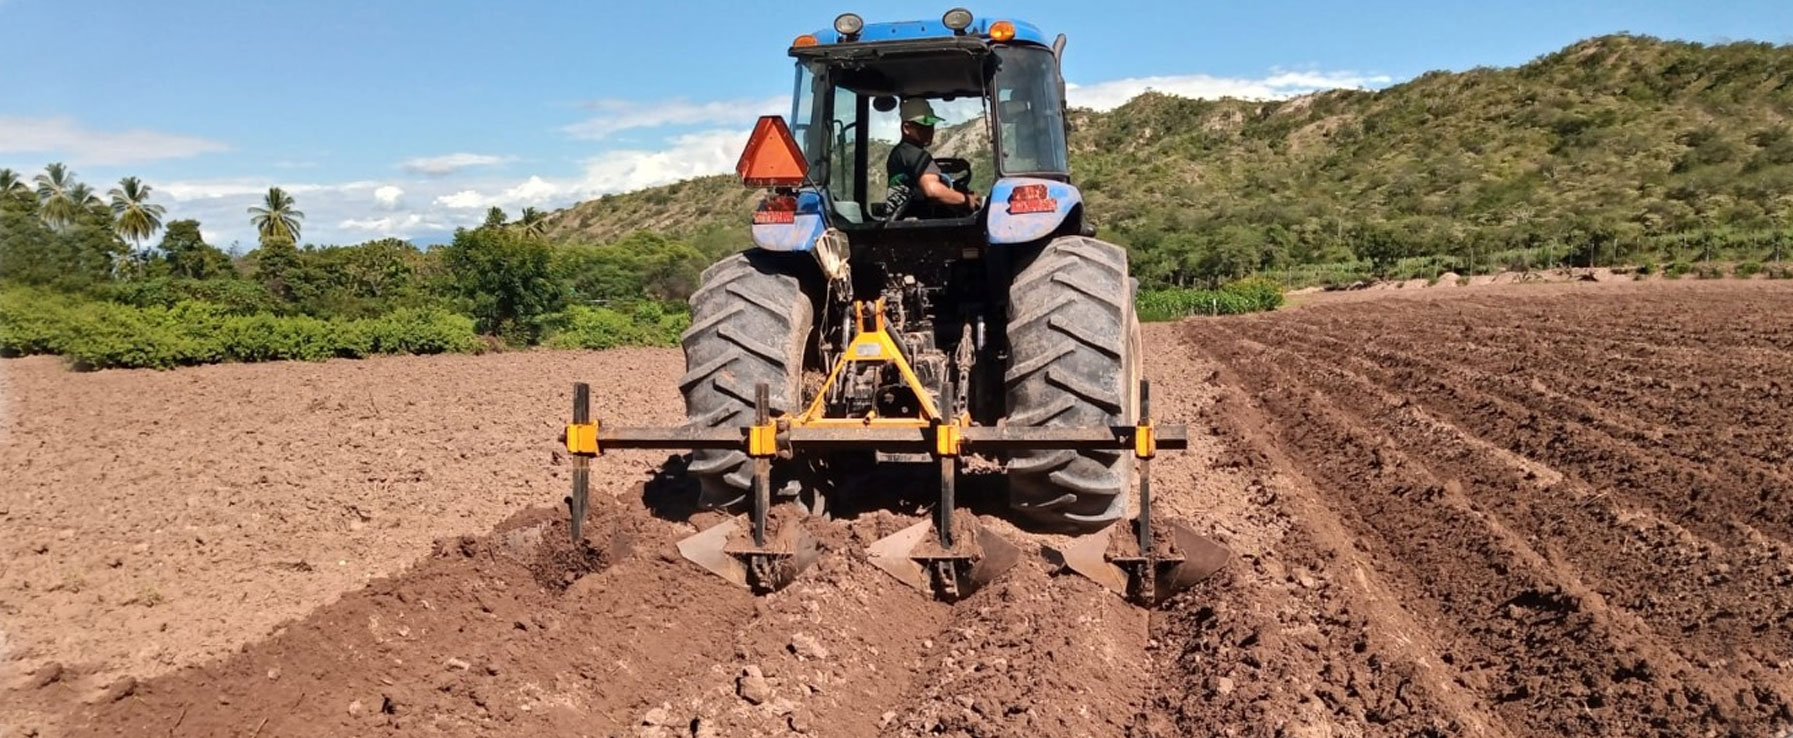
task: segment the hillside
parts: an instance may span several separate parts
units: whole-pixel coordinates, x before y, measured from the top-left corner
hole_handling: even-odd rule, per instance
[[[1411,254],[1501,250],[1551,244],[1603,254],[1647,250],[1667,241],[1747,239],[1786,228],[1793,201],[1793,47],[1762,43],[1702,44],[1617,35],[1583,41],[1519,67],[1430,73],[1380,91],[1331,91],[1284,101],[1193,100],[1148,93],[1111,112],[1075,112],[1072,167],[1106,236],[1128,244],[1148,276],[1176,283],[1254,268],[1358,258],[1385,261]],[[642,227],[672,234],[738,232],[754,195],[721,175],[582,203],[552,216],[550,232],[563,241],[602,241]]]

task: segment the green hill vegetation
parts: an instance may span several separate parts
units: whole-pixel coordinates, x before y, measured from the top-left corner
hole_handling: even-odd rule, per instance
[[[1378,91],[1331,91],[1284,101],[1194,100],[1149,93],[1109,112],[1075,111],[1071,164],[1104,236],[1129,246],[1142,279],[1157,286],[1213,283],[1260,271],[1279,277],[1327,268],[1350,280],[1373,274],[1392,276],[1420,261],[1432,271],[1484,272],[1510,268],[1710,259],[1777,259],[1793,247],[1793,47],[1750,42],[1712,45],[1617,35],[1586,40],[1518,67],[1433,73]],[[745,212],[755,196],[723,175],[591,201],[546,216],[550,236],[563,240],[609,239],[642,226],[673,237],[745,243]]]

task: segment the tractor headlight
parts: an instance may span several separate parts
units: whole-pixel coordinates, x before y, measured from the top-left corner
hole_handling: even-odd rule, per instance
[[[842,36],[849,37],[855,36],[863,30],[864,24],[862,17],[852,13],[843,13],[834,20],[833,28]]]
[[[955,8],[943,14],[942,21],[946,27],[955,32],[961,32],[970,26],[973,21],[973,15],[969,10],[962,8]]]

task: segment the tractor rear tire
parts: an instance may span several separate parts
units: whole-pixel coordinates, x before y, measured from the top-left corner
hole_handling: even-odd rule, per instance
[[[1133,424],[1137,418],[1140,333],[1134,309],[1134,286],[1124,248],[1087,237],[1067,236],[1050,241],[1033,261],[1016,274],[1010,286],[1007,335],[1011,353],[1005,379],[1009,427],[1089,427]],[[1051,532],[1086,533],[1102,529],[1125,515],[1132,481],[1133,454],[1117,451],[1080,451],[1062,449],[1014,452],[1008,463],[1011,507],[1024,522]]]
[[[796,414],[801,408],[801,378],[815,308],[803,288],[799,264],[785,255],[750,250],[724,259],[703,272],[700,287],[690,298],[692,324],[680,337],[687,364],[679,385],[686,404],[687,424],[702,427],[739,427],[755,423],[754,393],[757,383],[767,383],[772,414]],[[752,462],[743,450],[696,450],[687,471],[700,482],[699,506],[704,508],[738,509],[743,506],[752,485]],[[793,482],[775,466],[772,493]]]

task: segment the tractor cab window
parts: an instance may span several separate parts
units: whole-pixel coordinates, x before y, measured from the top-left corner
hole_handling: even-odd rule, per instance
[[[828,137],[827,126],[815,126],[815,121],[824,111],[818,109],[818,88],[825,85],[825,80],[818,76],[810,63],[799,61],[796,65],[796,78],[793,99],[793,106],[789,118],[792,134],[808,161],[811,170],[818,179],[822,178]]]
[[[1057,61],[1051,52],[1043,48],[1014,46],[997,48],[998,66],[996,74],[994,96],[999,126],[997,138],[1000,142],[999,167],[1003,175],[1067,173],[1064,109],[1058,80]]]
[[[855,194],[861,174],[856,171],[857,151],[860,139],[858,133],[864,122],[860,116],[862,107],[859,93],[844,87],[835,87],[831,92],[833,99],[830,113],[827,187],[836,212],[850,222],[856,223],[864,221],[864,212]]]

